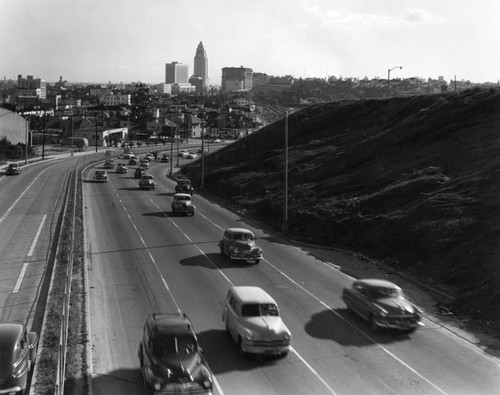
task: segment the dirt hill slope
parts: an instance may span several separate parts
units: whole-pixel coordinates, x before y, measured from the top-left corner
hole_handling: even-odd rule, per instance
[[[289,147],[289,205],[287,234],[296,239],[356,251],[389,263],[402,271],[409,271],[425,280],[450,285],[458,297],[454,313],[499,324],[500,320],[500,154],[500,90],[490,89],[435,95],[373,100],[345,101],[314,105],[289,115],[288,123]],[[204,187],[207,192],[228,201],[279,230],[282,224],[284,201],[284,121],[279,121],[206,157]],[[183,172],[200,188],[200,160],[183,168]]]

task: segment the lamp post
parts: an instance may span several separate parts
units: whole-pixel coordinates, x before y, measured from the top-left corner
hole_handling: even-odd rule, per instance
[[[387,84],[388,92],[388,96],[390,93],[390,75],[391,71],[400,68],[398,69],[402,69],[402,66],[398,66],[388,69],[388,79]]]
[[[204,119],[204,115],[206,114],[202,113],[201,120],[202,121],[201,124],[202,129],[201,134],[202,140],[201,149],[202,153],[201,168],[201,187],[203,190],[204,184]]]

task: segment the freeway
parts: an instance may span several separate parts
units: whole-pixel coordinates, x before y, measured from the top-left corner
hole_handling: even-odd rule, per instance
[[[500,366],[497,360],[426,318],[425,327],[410,335],[387,332],[373,333],[367,324],[348,312],[340,297],[342,289],[353,280],[330,265],[315,258],[305,250],[292,245],[220,206],[195,194],[196,214],[192,217],[172,216],[169,210],[175,182],[165,177],[169,164],[153,163],[149,172],[155,176],[157,187],[154,191],[140,191],[130,169],[127,176],[109,172],[110,182],[105,184],[91,183],[93,167],[84,172],[84,201],[91,332],[91,369],[93,394],[145,394],[139,368],[138,349],[145,319],[150,313],[184,311],[191,319],[216,380],[215,393],[228,394],[493,394],[500,392]],[[254,358],[241,356],[221,321],[222,301],[230,285],[254,285],[262,287],[278,302],[283,319],[292,332],[292,351],[285,358]],[[217,245],[224,229],[233,225],[253,229],[265,258],[257,265],[232,263],[220,255]],[[339,253],[337,265],[341,266],[343,257]]]

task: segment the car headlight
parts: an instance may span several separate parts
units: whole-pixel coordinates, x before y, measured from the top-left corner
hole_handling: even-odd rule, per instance
[[[160,391],[162,387],[162,384],[159,382],[155,382],[153,385],[153,386],[156,391]]]
[[[205,377],[202,382],[203,387],[206,389],[211,389],[212,387],[212,381],[210,377]]]
[[[233,248],[233,253],[235,254],[239,254],[240,252],[241,251],[237,248]]]

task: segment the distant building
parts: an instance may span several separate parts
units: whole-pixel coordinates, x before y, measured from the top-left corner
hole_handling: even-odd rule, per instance
[[[242,67],[226,67],[222,69],[222,77],[221,88],[223,92],[235,92],[248,91],[252,89],[253,85],[253,69]]]
[[[193,77],[201,77],[201,92],[205,91],[205,90],[208,85],[208,60],[207,55],[202,42],[200,41],[199,45],[198,45],[194,59],[194,72]]]
[[[165,64],[165,84],[171,84],[188,83],[188,65],[175,62]]]
[[[35,101],[39,99],[46,99],[47,95],[46,82],[38,78],[34,79],[32,75],[29,75],[24,79],[20,73],[17,80],[17,94],[18,102],[27,101]]]
[[[15,112],[5,108],[0,107],[0,139],[6,138],[10,142],[13,144],[23,143],[22,144],[26,143],[28,130],[28,121],[24,118]]]
[[[114,95],[105,95],[101,97],[100,98],[101,103],[108,106],[125,105],[131,105],[131,95],[129,94],[118,94]]]

